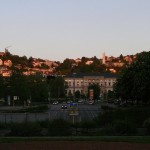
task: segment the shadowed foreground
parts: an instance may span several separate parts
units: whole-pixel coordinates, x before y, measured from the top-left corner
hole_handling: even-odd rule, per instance
[[[53,141],[36,141],[32,142],[27,142],[9,143],[0,143],[0,150],[150,150],[150,144],[133,143],[119,142],[107,142],[89,141]]]

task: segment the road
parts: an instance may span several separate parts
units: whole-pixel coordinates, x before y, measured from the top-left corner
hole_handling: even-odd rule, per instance
[[[80,122],[80,121],[87,120],[91,120],[98,116],[98,115],[100,112],[100,104],[88,105],[90,104],[78,104],[77,109],[78,115],[70,115],[70,112],[71,110],[68,104],[58,104],[56,105],[50,105],[48,112],[44,113],[0,113],[0,122],[8,123],[9,122],[17,122],[32,121],[36,121],[49,120],[60,119],[60,118],[68,121],[72,121],[72,120]],[[63,105],[67,105],[67,109],[61,109],[61,106]]]
[[[79,112],[79,116],[78,114],[76,117],[79,121],[84,120],[91,120],[98,116],[98,115],[100,111],[100,105],[98,104],[91,105],[87,104],[78,104],[77,108]],[[68,109],[67,109],[62,110],[61,108],[62,104],[57,104],[59,105],[51,105],[51,107],[49,111],[50,120],[61,118],[65,120],[67,120],[71,117],[73,117],[69,115],[69,111],[70,109],[68,105]]]

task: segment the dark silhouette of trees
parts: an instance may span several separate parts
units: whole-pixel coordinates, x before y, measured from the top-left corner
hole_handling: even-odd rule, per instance
[[[146,103],[150,102],[150,64],[150,52],[143,52],[139,54],[138,53],[137,57],[136,61],[135,61],[121,72],[119,77],[115,85],[115,90],[116,96],[121,98],[124,101],[131,100],[132,102],[141,103]]]
[[[92,88],[93,91],[93,98],[94,100],[99,99],[100,93],[100,88],[99,84],[92,84],[88,86],[88,98],[90,94],[91,93],[89,93]]]

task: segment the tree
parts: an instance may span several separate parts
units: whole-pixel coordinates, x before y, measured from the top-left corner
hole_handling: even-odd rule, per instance
[[[110,101],[115,99],[114,91],[109,90],[107,94],[107,100],[111,100]]]
[[[65,96],[65,88],[66,88],[64,79],[62,77],[58,77],[52,78],[54,77],[50,77],[46,80],[48,80],[47,83],[49,87],[49,91],[51,96],[51,98],[64,98]]]
[[[81,95],[80,91],[78,89],[75,93],[75,98],[79,99]]]
[[[26,101],[28,99],[30,91],[29,92],[29,87],[26,76],[24,76],[19,72],[14,72],[10,78],[9,81],[9,88],[10,86],[9,90],[11,90],[10,93],[13,101],[13,97],[16,96],[19,98],[18,104],[19,103],[23,104],[25,100]]]
[[[4,83],[4,79],[1,75],[0,78],[0,98],[4,98],[5,87]]]
[[[123,60],[123,55],[122,54],[119,56],[120,60]]]
[[[88,91],[88,95],[89,97],[89,93],[92,88],[93,91],[93,98],[94,100],[99,99],[100,93],[100,86],[97,84],[91,84],[90,86],[89,84]]]
[[[150,71],[150,52],[143,52],[139,54],[138,53],[136,61],[134,62],[126,68],[121,72],[119,78],[118,78],[114,88],[115,90],[116,96],[121,98],[121,99],[125,101],[130,100],[134,101],[138,103],[140,102],[142,103],[146,103],[150,102],[150,75],[149,77]]]
[[[48,86],[45,78],[43,78],[43,76],[39,74],[35,74],[37,75],[32,75],[28,76],[28,82],[30,91],[30,95],[32,100],[32,102],[41,102],[39,103],[47,102],[48,98]]]
[[[72,69],[75,69],[73,68],[72,67],[74,63],[75,65],[75,61],[72,59],[68,59],[68,58],[64,60],[63,63],[60,64],[56,69],[56,71],[60,71],[63,73],[61,74],[66,74],[71,73]]]

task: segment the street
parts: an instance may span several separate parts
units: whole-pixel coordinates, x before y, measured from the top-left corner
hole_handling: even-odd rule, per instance
[[[77,108],[79,112],[79,115],[76,115],[76,118],[78,118],[78,121],[87,120],[91,120],[95,118],[99,114],[100,110],[100,105],[98,104],[91,105],[87,104],[78,104]],[[65,104],[68,106],[68,109],[64,109],[62,110],[61,108],[62,104],[57,104],[59,105],[51,105],[51,107],[49,111],[49,114],[50,120],[57,119],[61,118],[65,120],[67,120],[72,116],[69,116],[69,109],[70,111],[69,105]]]
[[[51,104],[49,110],[47,112],[43,113],[8,113],[0,113],[0,122],[8,123],[9,122],[17,122],[32,121],[36,121],[51,120],[49,121],[56,119],[63,119],[69,121],[73,119],[74,119],[79,122],[85,120],[91,120],[98,116],[98,115],[100,111],[100,104],[88,105],[90,104],[78,104],[77,108],[76,109],[75,114],[70,114],[71,108],[70,109],[69,104],[65,104],[67,106],[67,109],[62,109],[62,105],[64,105],[64,104],[60,104],[54,105]]]

